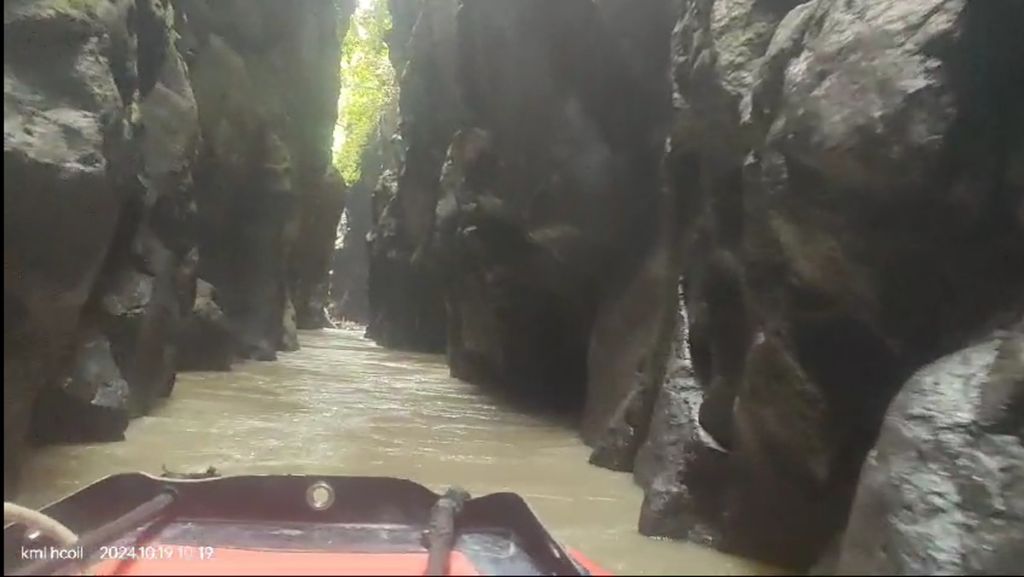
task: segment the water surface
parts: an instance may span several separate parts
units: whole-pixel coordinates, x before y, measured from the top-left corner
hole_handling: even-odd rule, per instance
[[[20,502],[33,506],[45,504],[105,476],[132,470],[159,474],[163,466],[176,471],[199,471],[213,464],[222,474],[281,473],[394,476],[412,479],[437,491],[456,483],[476,495],[508,490],[524,496],[555,537],[618,574],[767,574],[764,567],[696,545],[645,538],[635,531],[642,493],[629,476],[587,465],[588,451],[571,428],[555,419],[524,413],[466,383],[450,378],[442,356],[385,350],[362,338],[358,328],[300,333],[301,351],[281,354],[278,363],[240,363],[231,373],[189,373],[180,375],[172,397],[150,415],[133,421],[121,443],[49,447],[39,450],[25,466]]]

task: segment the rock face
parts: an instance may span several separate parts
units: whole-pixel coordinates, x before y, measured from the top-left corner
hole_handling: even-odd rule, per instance
[[[4,153],[4,297],[4,439],[5,497],[10,489],[40,383],[54,383],[60,378],[55,366],[70,363],[68,350],[75,347],[74,330],[105,259],[121,210],[121,194],[108,179],[104,143],[107,138],[115,142],[125,127],[124,107],[103,49],[103,25],[95,15],[26,2],[5,4],[4,19],[5,52]],[[32,75],[35,46],[53,45],[67,72],[63,84],[38,89]],[[68,224],[64,232],[76,241],[66,244],[50,233],[48,219],[55,217]],[[49,42],[34,31],[54,25]],[[79,215],[92,213],[97,218],[82,220]]]
[[[1013,330],[996,333],[981,342],[929,364],[906,383],[888,411],[877,442],[865,462],[838,563],[839,574],[1010,574],[1024,566],[1024,322]]]
[[[77,432],[87,438],[119,438],[129,415],[145,411],[155,398],[168,393],[174,382],[175,325],[190,302],[188,256],[195,243],[189,233],[191,194],[188,177],[198,135],[196,109],[181,58],[171,42],[171,8],[163,2],[22,2],[5,3],[5,421],[5,493],[11,488],[31,414],[37,415],[36,439],[64,439],[62,432]]]
[[[338,231],[342,241],[333,254],[330,279],[330,299],[336,319],[366,324],[370,322],[369,287],[369,252],[367,237],[374,225],[374,194],[383,178],[392,180],[399,166],[402,149],[400,139],[396,133],[398,118],[397,102],[391,102],[382,111],[377,129],[363,153],[359,181],[353,184],[347,195],[344,224]]]
[[[699,424],[699,410],[703,401],[703,390],[696,377],[690,351],[688,314],[681,295],[671,345],[663,379],[655,390],[656,400],[651,410],[649,429],[641,447],[625,454],[635,454],[634,476],[641,485],[647,487],[638,525],[642,534],[684,538],[703,544],[715,544],[721,542],[721,519],[724,508],[728,475],[728,455]]]
[[[390,1],[393,27],[390,56],[399,79],[402,162],[397,174],[389,175],[375,191],[372,204],[374,226],[368,237],[370,255],[368,283],[370,317],[366,335],[386,346],[436,351],[444,349],[445,319],[439,273],[424,258],[431,239],[435,207],[439,193],[439,177],[446,150],[461,110],[455,75],[456,67],[455,0],[413,1]]]
[[[181,1],[181,32],[190,54],[189,70],[200,112],[204,146],[194,176],[199,190],[199,275],[217,287],[219,302],[238,335],[241,355],[264,360],[274,359],[278,348],[294,348],[294,333],[283,330],[293,295],[301,300],[295,311],[297,325],[322,325],[327,260],[343,202],[343,184],[328,172],[331,137],[336,116],[340,54],[339,16],[332,1],[310,2],[299,11],[289,4],[270,1],[252,3]],[[341,21],[346,23],[354,4],[346,2]]]
[[[887,405],[913,370],[1020,310],[1024,268],[1009,263],[1024,262],[1024,230],[1015,218],[1024,194],[1012,175],[1024,132],[1020,107],[1024,45],[1006,22],[1021,18],[1021,6],[1011,3],[924,2],[683,2],[672,42],[676,111],[666,169],[679,203],[682,262],[695,375],[702,388],[698,423],[728,454],[721,510],[710,517],[694,501],[664,517],[664,487],[652,483],[642,519],[677,533],[681,517],[687,538],[702,538],[710,522],[725,549],[794,567],[808,567],[844,525],[863,458],[876,438]],[[671,491],[684,494],[697,488],[681,479]],[[709,452],[695,462],[721,462],[721,455]]]
[[[329,326],[326,312],[328,304],[331,262],[339,223],[346,199],[346,186],[339,172],[332,167],[329,176],[322,181],[321,186],[304,196],[299,229],[301,235],[296,241],[289,260],[292,268],[289,277],[292,282],[291,294],[295,309],[297,329],[317,329]]]
[[[235,343],[230,323],[217,302],[215,287],[201,278],[197,278],[192,314],[185,319],[179,332],[178,345],[179,352],[178,365],[180,370],[228,371],[231,367]]]
[[[729,551],[796,568],[811,566],[846,525],[864,457],[875,442],[889,403],[916,369],[1018,316],[1024,287],[1024,165],[1024,43],[1011,24],[1024,18],[1024,5],[1012,2],[832,0],[687,0],[636,2],[464,2],[454,20],[448,3],[410,2],[396,12],[396,29],[411,41],[401,44],[402,133],[408,155],[397,183],[382,179],[370,254],[371,335],[383,343],[434,349],[442,325],[453,375],[581,408],[583,436],[595,449],[591,462],[634,473],[648,493],[640,519],[642,531],[708,542]],[[681,300],[689,333],[681,338],[675,311]],[[685,299],[675,291],[681,274]]]
[[[57,442],[73,439],[96,442],[121,440],[130,417],[129,402],[131,391],[112,355],[109,341],[101,333],[81,337],[81,342],[72,363],[73,371],[59,387],[49,387],[43,390],[35,406],[36,414],[33,419],[33,440],[40,443]]]
[[[275,2],[219,2],[152,0],[81,1],[19,0],[4,5],[5,59],[5,219],[5,494],[11,491],[26,434],[41,442],[120,439],[129,417],[141,414],[172,390],[176,370],[183,367],[226,368],[238,352],[270,358],[282,340],[289,290],[302,300],[296,318],[301,325],[317,324],[311,310],[325,298],[328,257],[343,196],[343,184],[327,171],[338,90],[339,30],[345,30],[354,2],[309,1],[300,9]],[[179,357],[181,343],[210,345],[197,360],[195,348]],[[201,286],[197,302],[196,278],[201,273],[218,287]]]
[[[406,153],[392,198],[385,181],[378,194],[377,226],[371,235],[370,335],[383,344],[447,350],[453,375],[559,400],[564,406],[579,408],[586,394],[588,363],[596,374],[632,374],[650,348],[658,323],[674,280],[665,274],[665,253],[659,265],[650,265],[650,247],[662,241],[658,217],[669,204],[659,187],[658,168],[669,109],[666,49],[670,23],[667,2],[636,3],[571,1],[557,4],[533,2],[463,4],[456,16],[453,3],[409,3],[393,15],[399,33],[404,22],[415,22],[401,51],[401,131]],[[600,382],[588,400],[588,428],[596,435],[631,385],[611,389]],[[622,334],[623,322],[640,335]]]
[[[1010,85],[991,77],[967,78],[962,72],[974,58],[987,58],[1002,76],[1019,73],[1019,50],[995,23],[1011,15],[954,1],[916,4],[819,2],[682,2],[673,40],[676,115],[665,169],[678,198],[680,243],[694,372],[701,387],[685,397],[665,384],[658,401],[677,402],[676,429],[706,431],[723,450],[708,450],[699,438],[671,445],[666,476],[652,472],[649,458],[637,461],[637,478],[649,488],[640,522],[645,532],[716,541],[722,548],[792,566],[808,566],[843,526],[862,458],[874,439],[886,406],[912,369],[964,340],[1019,303],[1021,271],[1005,264],[1022,259],[1021,229],[1005,218],[1020,201],[1020,189],[1012,188],[1009,164],[989,165],[991,158],[1008,158],[1019,144],[1020,124],[999,131],[969,103],[981,100],[1013,123],[1020,117],[1007,107]],[[692,469],[702,470],[714,483],[685,478]],[[663,446],[662,432],[654,431],[647,442]],[[987,30],[989,46],[979,43],[978,30]]]

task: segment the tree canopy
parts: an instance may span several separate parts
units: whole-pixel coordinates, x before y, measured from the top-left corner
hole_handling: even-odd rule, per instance
[[[375,131],[381,111],[394,95],[396,89],[393,70],[389,59],[386,38],[391,26],[391,20],[386,0],[361,0],[352,18],[349,30],[342,45],[341,64],[341,93],[339,99],[339,111],[334,142],[334,161],[348,183],[357,182],[360,176],[360,164],[362,152]]]

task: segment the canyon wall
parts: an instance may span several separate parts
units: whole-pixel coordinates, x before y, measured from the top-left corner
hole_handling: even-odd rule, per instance
[[[432,231],[434,207],[439,193],[439,178],[444,155],[461,110],[456,80],[455,25],[456,0],[417,1],[391,0],[390,5],[393,32],[389,41],[390,55],[398,80],[401,169],[386,175],[374,192],[372,201],[373,227],[368,237],[370,254],[368,283],[369,317],[367,336],[386,346],[439,352],[444,349],[445,319],[438,271],[424,259]]]
[[[389,102],[381,112],[377,126],[362,154],[360,175],[357,182],[352,183],[346,198],[344,218],[344,226],[338,230],[341,241],[333,256],[330,274],[330,305],[337,320],[368,324],[370,319],[369,290],[369,253],[367,237],[375,223],[373,204],[378,185],[395,180],[401,153],[401,142],[397,132],[398,113],[397,102]]]
[[[651,294],[664,295],[665,268],[647,264],[649,249],[662,238],[656,216],[668,214],[658,174],[669,112],[666,48],[671,24],[667,1],[644,3],[639,9],[626,2],[463,3],[457,13],[455,2],[399,2],[402,12],[394,12],[404,161],[391,196],[383,186],[378,203],[377,224],[371,235],[370,336],[389,346],[415,346],[426,351],[446,348],[454,375],[513,388],[524,387],[571,405],[580,401],[586,386],[587,363],[595,364],[594,373],[632,374],[644,352],[620,353],[621,343],[635,340],[614,326],[638,309],[648,309]],[[602,416],[615,410],[614,392],[606,395],[604,383],[595,386],[590,413]],[[589,353],[592,327],[601,318],[594,347],[609,351]],[[637,269],[655,278],[633,281]],[[656,310],[666,299],[654,296]]]
[[[4,201],[5,277],[4,408],[5,422],[5,495],[11,492],[25,441],[114,440],[122,437],[129,418],[146,412],[156,400],[171,393],[177,369],[228,368],[235,357],[273,358],[276,349],[297,346],[293,327],[319,325],[326,296],[327,269],[345,186],[329,169],[331,136],[336,112],[340,42],[354,2],[309,1],[298,4],[265,1],[135,0],[97,1],[18,0],[4,3],[5,67]]]
[[[1010,23],[1022,21],[1022,5],[1014,2],[821,0],[524,1],[497,2],[406,2],[395,8],[401,90],[400,131],[406,157],[396,180],[382,181],[371,239],[369,335],[385,345],[446,350],[453,375],[577,410],[595,464],[632,473],[647,493],[638,524],[643,533],[688,539],[798,569],[820,562],[829,571],[995,570],[1019,559],[1020,520],[1005,503],[1020,503],[1021,472],[1013,459],[1020,447],[1021,357],[1011,343],[995,365],[968,350],[989,350],[1024,313],[1024,77],[1024,44]],[[932,474],[961,494],[940,508],[955,522],[932,551],[910,558],[927,518],[929,478],[916,478],[903,452],[948,425],[961,435],[926,449],[944,464]],[[997,465],[999,480],[987,498],[969,495],[971,467],[952,467],[958,458]],[[946,390],[966,403],[953,423],[919,413]],[[892,469],[914,480],[895,498]],[[909,545],[886,548],[870,537],[882,533]],[[1000,422],[979,436],[970,429],[982,418]],[[996,525],[982,525],[986,506],[1002,512]]]
[[[1020,4],[1001,2],[686,1],[672,39],[676,110],[666,167],[681,208],[681,249],[693,373],[701,387],[695,422],[721,449],[712,453],[703,442],[675,447],[676,479],[692,473],[704,481],[661,481],[649,490],[643,518],[676,517],[672,532],[685,537],[708,528],[722,547],[792,566],[809,566],[844,527],[866,454],[875,442],[890,402],[917,368],[1021,319],[1024,306],[1024,226],[1019,174],[1024,133],[1020,86],[1024,86],[1024,45],[1008,23],[1024,16]],[[979,377],[951,369],[943,379],[952,391]],[[962,550],[984,547],[965,525],[948,529],[963,538]],[[948,468],[941,475],[963,492],[969,472]],[[994,449],[964,444],[961,459],[983,458]],[[902,411],[923,411],[927,395],[909,396]],[[965,498],[956,505],[966,516],[980,502]],[[710,516],[697,512],[709,500],[723,504]],[[1003,442],[1020,445],[1020,431],[1010,428]],[[1007,533],[1021,535],[1020,521],[1008,522]],[[878,450],[893,449],[883,433]],[[878,555],[900,556],[895,547]],[[959,570],[940,563],[935,570]]]

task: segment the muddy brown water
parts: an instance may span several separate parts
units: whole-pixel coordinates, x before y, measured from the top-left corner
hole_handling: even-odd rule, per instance
[[[611,571],[621,574],[770,574],[769,568],[692,544],[646,538],[635,532],[642,494],[629,475],[603,470],[586,464],[589,453],[572,428],[549,417],[519,411],[470,385],[451,378],[441,356],[385,350],[362,338],[355,328],[300,333],[302,351],[282,354],[278,363],[243,363],[229,373],[191,373],[180,375],[172,397],[149,416],[135,420],[120,443],[46,447],[36,452],[26,465],[19,502],[33,506],[45,504],[108,475],[132,470],[159,474],[163,466],[176,471],[199,471],[213,464],[222,474],[289,473],[392,476],[412,479],[437,491],[456,483],[476,495],[509,490],[523,496],[557,539],[580,550]]]

